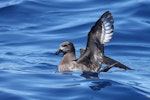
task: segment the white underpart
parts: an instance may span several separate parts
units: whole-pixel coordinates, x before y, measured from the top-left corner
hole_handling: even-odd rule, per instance
[[[101,43],[104,44],[108,42],[109,42],[112,37],[113,33],[113,23],[110,21],[112,20],[104,19],[102,23],[102,30],[101,39]]]

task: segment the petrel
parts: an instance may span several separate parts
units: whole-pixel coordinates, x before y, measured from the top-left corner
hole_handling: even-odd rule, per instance
[[[58,53],[63,53],[63,56],[61,61],[59,65],[58,66],[58,70],[59,72],[74,71],[93,72],[95,73],[106,72],[113,67],[121,68],[125,70],[129,70],[132,69],[123,64],[111,58],[106,56],[104,53],[104,45],[110,41],[114,32],[114,22],[112,14],[108,11],[107,11],[99,18],[88,34],[88,39],[86,47],[86,49],[80,49],[80,57],[78,58],[76,58],[75,52],[75,48],[72,42],[67,41],[60,44],[60,48],[57,50],[56,55],[60,54]],[[102,64],[106,64],[106,66],[102,68]]]

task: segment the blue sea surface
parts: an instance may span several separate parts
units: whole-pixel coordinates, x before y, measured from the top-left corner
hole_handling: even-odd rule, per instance
[[[150,0],[76,0],[0,0],[0,100],[150,100]],[[55,52],[58,48],[60,43],[64,41],[69,41],[73,42],[76,48],[76,53],[79,58],[79,48],[85,48],[87,39],[87,34],[97,20],[105,11],[110,11],[114,18],[114,23],[115,31],[112,39],[105,47],[105,55],[117,60],[130,67],[135,70],[126,71],[116,68],[114,68],[107,72],[98,74],[100,79],[85,79],[84,77],[80,76],[82,72],[71,72],[64,74],[55,72],[62,56],[56,56]]]

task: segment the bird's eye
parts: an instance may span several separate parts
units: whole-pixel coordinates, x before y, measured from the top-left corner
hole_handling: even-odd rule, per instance
[[[63,47],[67,47],[67,45],[62,45]]]

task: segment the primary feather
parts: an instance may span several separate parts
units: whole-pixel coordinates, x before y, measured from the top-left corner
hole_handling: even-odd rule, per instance
[[[109,39],[111,39],[114,32],[114,28],[113,23],[114,23],[113,18],[111,15],[111,14],[109,11],[107,12],[102,16],[101,20],[102,22],[101,21],[102,28],[101,39],[100,40],[101,44],[105,44],[111,40]]]

